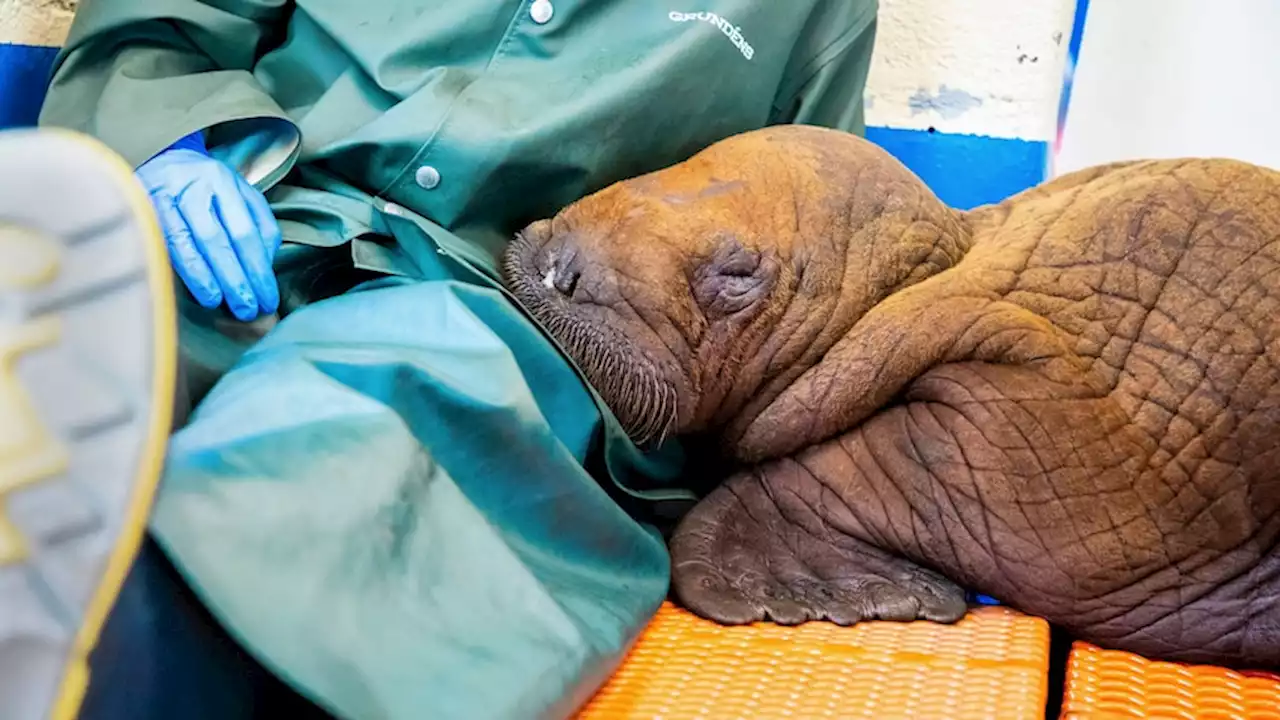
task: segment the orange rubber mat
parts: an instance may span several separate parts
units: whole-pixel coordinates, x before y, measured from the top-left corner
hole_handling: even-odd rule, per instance
[[[1046,622],[999,607],[977,608],[957,624],[873,622],[843,627],[822,621],[787,628],[763,622],[752,626],[722,627],[665,603],[620,668],[577,717],[581,720],[661,720],[705,719],[836,718],[965,720],[969,718],[1016,720],[1044,718],[1050,633]]]
[[[1062,713],[1063,720],[1126,720],[1130,718],[1148,718],[1164,720],[1280,720],[1280,675],[1263,672],[1238,672],[1213,666],[1195,666],[1153,661],[1125,652],[1104,650],[1078,641],[1073,647],[1068,665]]]

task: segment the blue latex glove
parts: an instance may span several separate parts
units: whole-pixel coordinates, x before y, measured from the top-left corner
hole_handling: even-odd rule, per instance
[[[279,227],[264,196],[226,164],[210,156],[200,132],[181,139],[140,166],[135,173],[150,195],[166,238],[171,263],[197,302],[203,307],[214,308],[224,302],[235,317],[244,322],[277,311],[280,292],[271,266],[282,239]]]
[[[987,605],[1002,605],[999,601],[989,596],[970,592],[966,592],[967,600],[970,604]]]

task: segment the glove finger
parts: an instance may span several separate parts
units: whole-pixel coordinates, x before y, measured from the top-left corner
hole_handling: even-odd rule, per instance
[[[220,183],[214,196],[215,211],[229,237],[249,282],[255,293],[258,306],[261,311],[268,314],[275,312],[278,306],[279,296],[276,280],[264,241],[236,182],[234,173],[228,169],[224,181]]]
[[[282,235],[278,222],[273,213],[268,202],[262,192],[249,183],[241,175],[235,175],[238,186],[266,248],[268,259],[273,262],[282,241]]]
[[[172,266],[199,305],[206,308],[216,308],[223,300],[222,292],[206,260],[195,244],[191,231],[179,210],[174,197],[166,193],[152,196],[158,220],[166,239],[166,244]]]
[[[252,320],[258,313],[258,302],[231,241],[216,212],[213,191],[207,184],[202,183],[190,186],[178,199],[178,207],[192,233],[197,247],[205,258],[222,288],[223,295],[228,307],[236,318],[245,321]]]

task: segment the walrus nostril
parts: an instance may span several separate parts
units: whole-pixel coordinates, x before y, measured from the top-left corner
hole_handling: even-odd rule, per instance
[[[567,297],[572,297],[576,288],[581,275],[581,272],[575,268],[566,268],[557,275],[554,284],[556,289],[561,293]]]
[[[556,251],[552,251],[546,258],[546,270],[542,273],[541,284],[548,290],[554,289],[566,297],[572,297],[582,274],[577,253],[562,247]]]

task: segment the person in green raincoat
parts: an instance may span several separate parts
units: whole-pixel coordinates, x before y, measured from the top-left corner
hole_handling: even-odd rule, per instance
[[[220,0],[83,0],[54,73],[40,124],[87,133],[126,160],[151,195],[176,275],[181,407],[143,547],[91,662],[86,709],[126,717],[248,717],[266,681],[246,680],[247,654],[316,706],[343,718],[525,718],[569,715],[607,679],[667,594],[669,566],[654,507],[688,500],[678,442],[641,455],[570,361],[497,283],[497,259],[515,230],[615,181],[668,166],[729,135],[778,123],[807,123],[863,132],[862,96],[875,32],[876,0],[608,0]],[[163,633],[123,618],[133,615],[166,619]]]

